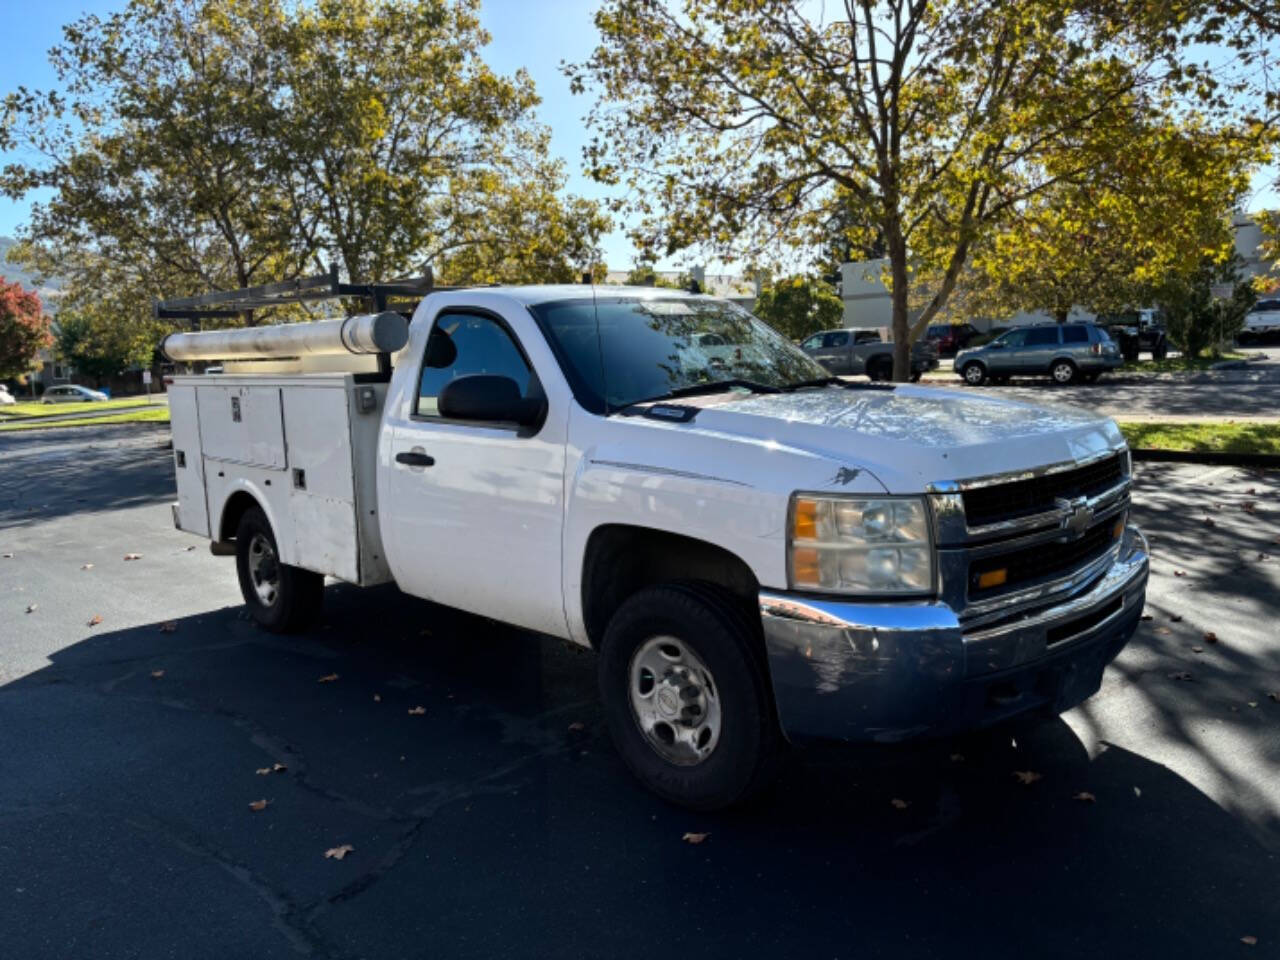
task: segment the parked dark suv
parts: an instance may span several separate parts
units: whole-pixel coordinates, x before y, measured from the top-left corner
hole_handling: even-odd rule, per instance
[[[1093,383],[1103,372],[1122,366],[1123,361],[1118,346],[1112,341],[1105,330],[1091,323],[1071,323],[1018,327],[981,346],[960,351],[954,359],[954,370],[970,385],[977,386],[987,381],[1004,382],[1013,376],[1050,376],[1056,383],[1067,384],[1080,379]]]
[[[980,332],[973,324],[967,322],[956,324],[947,323],[930,325],[925,334],[925,338],[935,343],[940,356],[950,356],[969,345],[970,341],[979,336]]]

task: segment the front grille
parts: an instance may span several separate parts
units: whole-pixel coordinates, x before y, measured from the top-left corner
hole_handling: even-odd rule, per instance
[[[1004,554],[973,561],[969,568],[969,598],[985,597],[1005,591],[1015,586],[1058,575],[1066,575],[1103,556],[1116,541],[1120,517],[1113,516],[1090,527],[1080,539],[1074,541],[1041,543]],[[1004,568],[1007,573],[1004,583],[984,589],[977,587],[981,575]]]
[[[967,523],[971,528],[1007,520],[1011,520],[1052,510],[1058,498],[1072,499],[1084,496],[1094,496],[1118,485],[1124,477],[1123,455],[1118,455],[1075,469],[964,491],[962,495]]]

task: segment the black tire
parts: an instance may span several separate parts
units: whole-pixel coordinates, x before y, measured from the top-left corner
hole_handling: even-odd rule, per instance
[[[674,583],[640,590],[621,605],[608,625],[598,660],[598,677],[605,714],[615,747],[630,770],[646,787],[669,802],[700,811],[718,810],[743,802],[768,784],[776,773],[782,745],[759,628],[739,601],[715,587],[696,583]],[[632,693],[632,662],[657,638],[674,638],[701,660],[712,679],[706,687],[715,689],[720,717],[718,739],[704,758],[682,765],[663,755],[642,729]]]
[[[969,361],[964,366],[960,372],[962,377],[967,385],[974,386],[980,386],[987,381],[987,371],[984,365],[978,361]]]
[[[1068,385],[1078,380],[1078,368],[1070,359],[1059,358],[1050,365],[1049,372],[1052,380],[1058,385]]]
[[[324,577],[320,574],[278,562],[279,553],[274,533],[263,511],[255,506],[245,511],[238,524],[236,535],[236,562],[239,581],[245,604],[254,620],[269,631],[281,633],[296,631],[314,620],[323,602]],[[274,573],[274,588],[269,601],[259,594],[260,585],[251,566],[268,567],[263,580],[269,581],[269,574]],[[258,560],[250,558],[255,549],[255,540],[269,544],[270,556]]]
[[[1166,359],[1168,351],[1167,344],[1162,342],[1152,350],[1152,355],[1154,361],[1162,361]]]
[[[909,376],[910,382],[915,383],[919,382],[923,375],[923,371],[912,371]]]
[[[892,360],[881,357],[877,357],[872,359],[868,364],[867,369],[867,374],[872,381],[882,382],[891,380],[893,368]]]

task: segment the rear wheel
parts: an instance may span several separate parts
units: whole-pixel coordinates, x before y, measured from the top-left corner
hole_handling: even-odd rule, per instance
[[[987,373],[986,369],[982,363],[975,361],[971,361],[962,368],[961,374],[966,383],[971,386],[980,386],[987,380]]]
[[[892,379],[892,360],[883,357],[879,357],[870,361],[867,368],[867,372],[870,379],[874,381],[888,381]]]
[[[1050,370],[1050,374],[1053,380],[1056,384],[1063,385],[1070,384],[1076,379],[1077,373],[1077,369],[1074,363],[1069,360],[1063,359],[1058,359],[1052,364]]]
[[[1166,359],[1168,351],[1167,345],[1165,342],[1161,342],[1153,349],[1152,354],[1154,361],[1162,361]]]
[[[605,635],[597,668],[601,693],[612,741],[632,773],[652,791],[671,802],[697,810],[722,809],[746,799],[768,783],[775,771],[781,743],[758,631],[737,600],[708,585],[678,583],[644,589],[627,600],[613,616]]]
[[[236,535],[237,570],[242,593],[247,607],[254,620],[272,632],[290,632],[301,628],[314,619],[322,604],[324,579],[321,574],[281,563],[274,533],[263,511],[257,506],[248,509],[241,518]]]

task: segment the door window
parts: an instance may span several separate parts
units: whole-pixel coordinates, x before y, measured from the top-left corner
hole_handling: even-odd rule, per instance
[[[861,331],[856,333],[855,338],[855,344],[872,343],[878,343],[882,341],[879,333],[875,331]]]
[[[997,341],[1010,348],[1017,348],[1025,345],[1028,330],[1014,330],[1006,334]]]
[[[824,335],[823,346],[825,348],[843,347],[848,345],[849,339],[849,333],[846,331],[838,331]]]
[[[438,417],[438,395],[448,383],[460,377],[481,374],[505,376],[515,381],[522,395],[526,395],[531,375],[529,366],[520,350],[506,329],[492,317],[477,314],[444,312],[437,317],[426,346],[415,412],[419,416]]]
[[[1057,327],[1040,327],[1028,330],[1025,345],[1029,347],[1055,345],[1059,342]]]
[[[811,350],[821,347],[823,338],[822,334],[816,334],[803,342],[802,349]]]

